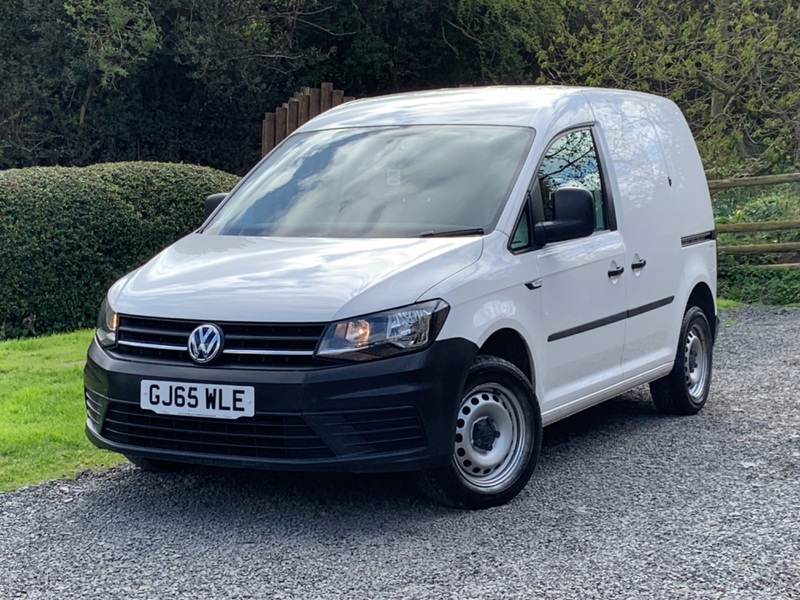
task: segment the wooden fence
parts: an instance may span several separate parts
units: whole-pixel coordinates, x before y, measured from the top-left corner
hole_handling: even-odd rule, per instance
[[[713,192],[725,189],[744,187],[749,187],[773,185],[800,182],[800,173],[790,173],[788,174],[771,175],[745,178],[737,178],[717,180],[708,180],[709,191]]]
[[[708,181],[709,190],[713,192],[729,188],[763,186],[800,182],[800,173],[792,173],[777,175]],[[800,242],[774,242],[761,244],[727,245],[718,246],[718,252],[733,255],[743,255],[767,253],[778,253],[785,254],[800,253]],[[721,233],[746,233],[776,231],[800,230],[800,221],[768,221],[764,222],[726,224],[716,225],[716,232]],[[765,265],[760,265],[761,269],[775,269],[800,268],[800,262],[795,261],[791,262]]]
[[[262,156],[265,155],[284,139],[307,121],[331,108],[355,99],[353,96],[345,96],[343,90],[335,90],[332,83],[324,82],[317,88],[303,87],[272,113],[266,113],[262,123]]]

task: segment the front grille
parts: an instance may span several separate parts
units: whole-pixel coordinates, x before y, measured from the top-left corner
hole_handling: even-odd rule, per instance
[[[425,447],[425,434],[417,410],[412,406],[329,413],[279,414],[258,413],[253,417],[245,417],[235,420],[160,415],[141,408],[138,403],[104,398],[87,389],[86,402],[89,417],[102,436],[112,442],[140,448],[259,459],[306,460],[364,456],[421,449]],[[102,406],[107,408],[100,428]]]
[[[300,415],[267,415],[261,414],[233,421],[202,418],[160,415],[141,409],[138,404],[111,400],[105,416],[101,435],[111,441],[136,447],[252,458],[277,459],[322,459],[335,457],[333,452]]]
[[[313,353],[324,330],[326,324],[283,324],[214,322],[223,331],[224,347],[221,357],[213,365],[296,367],[308,367],[322,363],[314,358]],[[115,353],[163,362],[169,362],[193,364],[187,352],[188,338],[191,333],[202,321],[174,320],[120,315]]]
[[[95,427],[99,426],[100,421],[100,417],[101,411],[100,402],[89,393],[85,393],[85,400],[87,411],[87,415],[90,420]]]
[[[331,445],[339,454],[348,455],[355,454],[359,455],[390,452],[405,451],[421,448],[425,446],[424,430],[415,407],[407,407],[356,411],[341,413],[308,414],[308,419],[317,430],[326,432]]]

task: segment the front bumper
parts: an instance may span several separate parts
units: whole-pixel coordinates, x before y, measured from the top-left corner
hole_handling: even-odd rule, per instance
[[[454,442],[456,408],[469,369],[478,347],[462,339],[440,340],[424,351],[375,361],[304,369],[259,369],[169,364],[122,359],[105,352],[94,340],[89,349],[84,375],[87,411],[86,434],[97,447],[132,455],[189,463],[282,470],[350,471],[354,472],[409,471],[441,466],[449,462]],[[141,379],[247,385],[255,387],[255,416],[229,420],[161,415],[139,408]]]

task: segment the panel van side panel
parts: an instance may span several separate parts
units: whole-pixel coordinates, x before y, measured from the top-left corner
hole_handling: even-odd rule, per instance
[[[701,159],[689,127],[679,108],[667,99],[654,97],[648,105],[648,111],[661,142],[665,160],[672,182],[672,202],[678,215],[678,231],[681,241],[681,258],[683,273],[680,290],[677,297],[680,301],[676,308],[684,309],[690,295],[699,283],[707,285],[716,299],[717,256],[712,206],[706,178]],[[674,333],[674,345],[677,345],[678,334],[677,327]]]
[[[648,105],[648,111],[662,145],[665,160],[672,179],[672,201],[678,216],[678,232],[682,238],[714,230],[713,212],[706,178],[701,159],[689,127],[679,108],[672,102],[666,99],[653,97],[653,101]]]
[[[508,236],[515,226],[527,189],[536,173],[540,156],[554,138],[566,130],[593,125],[594,116],[583,94],[563,98],[553,107],[552,116],[547,122],[538,123],[533,147],[495,232],[485,238],[486,247],[481,259],[467,269],[428,290],[421,298],[442,297],[452,307],[439,338],[460,337],[474,341],[479,348],[493,332],[505,328],[516,330],[526,342],[536,375],[535,388],[544,412],[555,410],[568,403],[610,387],[621,379],[620,359],[624,333],[613,345],[617,353],[612,373],[600,363],[608,361],[609,351],[597,349],[600,342],[608,344],[612,325],[585,333],[586,340],[567,352],[568,343],[577,342],[581,336],[575,336],[559,342],[547,342],[549,333],[624,310],[624,290],[619,308],[609,309],[602,306],[592,288],[593,282],[577,276],[580,269],[600,260],[600,254],[608,252],[611,247],[623,249],[618,232],[610,232],[582,240],[574,240],[515,255],[507,249]],[[610,285],[607,273],[609,260],[598,265],[599,285]],[[567,289],[556,290],[558,277],[573,278]],[[548,305],[554,309],[544,314],[543,299],[547,294],[551,299]],[[546,274],[540,270],[540,261],[551,267]],[[617,327],[624,331],[624,323],[615,323]]]
[[[683,283],[680,237],[678,233],[678,215],[672,201],[671,178],[657,133],[647,108],[651,96],[625,92],[593,91],[590,99],[613,164],[619,192],[616,199],[618,220],[626,248],[625,272],[623,276],[626,287],[628,313],[622,362],[625,379],[630,379],[673,362],[675,350],[673,340],[683,309],[676,296]]]

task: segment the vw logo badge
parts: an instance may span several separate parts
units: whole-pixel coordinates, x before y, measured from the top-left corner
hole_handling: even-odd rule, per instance
[[[219,328],[212,324],[202,324],[194,329],[189,336],[188,345],[188,352],[193,361],[199,364],[204,364],[209,362],[216,358],[222,349],[222,334]]]

